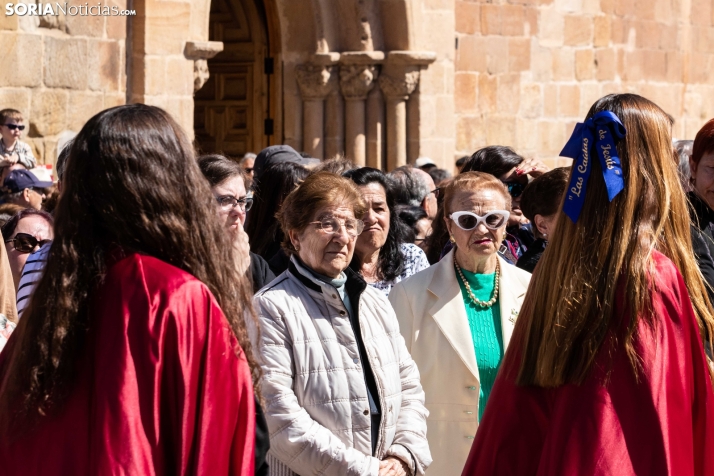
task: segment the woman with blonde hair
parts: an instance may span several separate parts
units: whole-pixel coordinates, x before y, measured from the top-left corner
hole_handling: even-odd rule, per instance
[[[592,105],[584,124],[579,124],[562,154],[575,158],[561,213],[531,283],[514,333],[463,475],[524,474],[633,475],[714,474],[714,392],[702,341],[711,341],[714,331],[711,305],[692,253],[686,199],[679,182],[671,147],[671,118],[650,100],[632,94],[608,95]]]

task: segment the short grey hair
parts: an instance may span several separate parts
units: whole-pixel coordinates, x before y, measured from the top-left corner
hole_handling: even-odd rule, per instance
[[[397,168],[388,174],[392,180],[394,185],[394,192],[395,200],[397,204],[413,206],[421,206],[422,202],[430,192],[428,184],[423,179],[414,169],[412,165],[407,165]]]
[[[686,192],[690,190],[690,180],[691,174],[689,162],[693,149],[694,140],[678,140],[674,142],[674,147],[678,157],[678,171],[680,182]]]

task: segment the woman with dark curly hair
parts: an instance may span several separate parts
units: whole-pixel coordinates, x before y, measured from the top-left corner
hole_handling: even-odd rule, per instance
[[[351,179],[359,188],[368,206],[368,210],[362,218],[365,226],[356,243],[354,257],[350,265],[352,269],[360,273],[368,284],[388,295],[393,285],[430,266],[425,254],[419,247],[411,243],[405,243],[407,233],[406,226],[400,221],[395,209],[395,203],[388,177],[382,171],[372,168],[364,167],[347,172],[344,176]]]
[[[255,411],[253,389],[261,375],[254,361],[244,319],[253,319],[248,279],[236,267],[236,251],[215,215],[215,200],[198,167],[186,135],[164,110],[136,103],[105,110],[89,120],[73,142],[55,216],[55,235],[44,272],[17,328],[0,357],[0,458],[5,476],[54,474],[253,475],[254,469]]]

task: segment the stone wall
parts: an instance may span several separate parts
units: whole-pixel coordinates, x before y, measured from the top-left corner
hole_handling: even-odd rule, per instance
[[[21,111],[29,128],[22,136],[33,148],[40,163],[53,164],[56,159],[58,138],[66,131],[78,132],[87,119],[103,109],[125,103],[126,98],[125,50],[126,28],[126,16],[61,16],[55,17],[5,16],[5,1],[0,1],[0,100],[0,108],[14,108]],[[116,0],[105,4],[126,8],[126,0]]]
[[[455,14],[458,45],[455,56],[456,156],[468,154],[485,145],[500,144],[513,145],[520,153],[544,158],[552,164],[566,164],[570,160],[557,158],[575,123],[582,120],[593,101],[606,94],[616,92],[634,92],[653,100],[675,118],[674,137],[692,139],[704,122],[714,116],[714,88],[710,73],[714,64],[714,13],[711,0],[498,0],[481,1],[455,0]]]

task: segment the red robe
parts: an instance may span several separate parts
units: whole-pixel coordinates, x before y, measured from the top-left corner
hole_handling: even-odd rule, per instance
[[[641,321],[634,344],[643,366],[637,383],[623,347],[616,351],[612,359],[602,350],[597,357],[590,376],[581,386],[567,385],[554,389],[516,386],[515,379],[521,358],[517,326],[508,352],[494,386],[463,473],[464,476],[480,475],[605,476],[714,475],[714,392],[707,372],[705,356],[694,314],[683,279],[671,261],[659,253],[654,253],[656,290],[652,294],[653,308],[658,326],[654,331]],[[603,383],[605,371],[612,368],[609,383]]]
[[[105,281],[92,300],[91,323],[84,354],[77,363],[79,374],[68,398],[60,409],[41,419],[36,429],[10,441],[0,441],[0,474],[6,476],[77,475],[158,475],[254,475],[255,407],[249,367],[243,354],[235,355],[239,345],[218,305],[206,286],[189,274],[152,257],[133,254],[110,266]],[[0,382],[4,380],[6,361],[17,339],[11,339],[0,360]],[[7,419],[0,416],[0,426]]]

